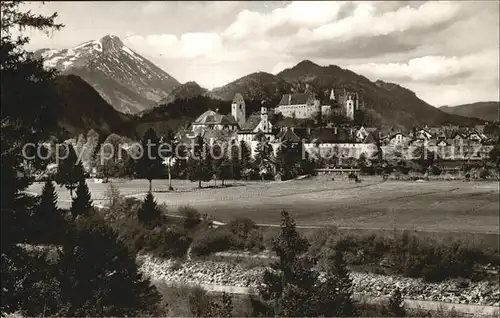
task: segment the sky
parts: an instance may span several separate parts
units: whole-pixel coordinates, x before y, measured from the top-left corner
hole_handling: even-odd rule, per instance
[[[355,2],[343,1],[298,2],[294,1],[213,2],[209,1],[169,2],[126,1],[108,2],[69,2],[32,2],[25,6],[34,12],[48,14],[58,12],[57,21],[65,25],[64,29],[48,34],[32,31],[27,32],[31,39],[28,49],[50,48],[54,49],[69,48],[85,41],[98,39],[108,34],[116,35],[131,49],[144,56],[181,82],[194,81],[209,89],[221,86],[253,72],[263,71],[275,74],[306,59],[321,65],[333,64],[349,69],[374,81],[378,79],[399,84],[412,90],[422,99],[434,106],[455,105],[479,101],[499,100],[499,3],[495,1],[456,1],[452,2],[422,1]]]

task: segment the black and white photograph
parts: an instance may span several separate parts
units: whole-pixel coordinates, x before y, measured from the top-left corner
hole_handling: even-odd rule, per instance
[[[1,317],[498,317],[500,313],[500,123],[500,1],[15,1],[0,1],[1,15],[0,82],[1,96]]]

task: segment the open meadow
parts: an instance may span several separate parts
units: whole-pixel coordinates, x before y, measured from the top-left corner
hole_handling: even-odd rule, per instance
[[[248,217],[260,224],[280,224],[280,210],[286,209],[300,226],[319,226],[336,225],[342,227],[365,229],[411,229],[425,231],[487,233],[499,233],[499,187],[497,182],[429,181],[425,182],[405,181],[382,181],[380,177],[366,178],[360,184],[338,178],[333,182],[329,176],[319,176],[313,178],[280,182],[259,182],[227,181],[225,188],[213,188],[213,182],[203,184],[205,188],[197,190],[197,183],[184,180],[172,180],[175,192],[167,192],[168,180],[153,180],[154,195],[158,203],[166,203],[169,214],[176,214],[178,206],[189,205],[210,216],[215,220],[224,222],[239,217]],[[148,189],[148,180],[114,180],[123,195],[132,196],[142,199]],[[96,205],[105,204],[105,194],[108,184],[96,183],[91,178],[87,182]],[[57,187],[59,195],[59,207],[68,207],[70,202],[69,191],[64,188]],[[27,191],[40,194],[42,184],[36,182]]]

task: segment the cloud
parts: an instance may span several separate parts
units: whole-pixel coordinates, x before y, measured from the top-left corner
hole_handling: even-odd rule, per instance
[[[208,33],[198,32],[196,33],[186,33],[179,37],[171,34],[150,35],[145,37],[137,35],[129,37],[125,42],[132,48],[139,52],[147,52],[160,55],[164,58],[179,59],[209,59],[224,54],[225,50],[220,36],[215,33]]]
[[[271,72],[272,74],[276,74],[275,75],[288,68],[290,68],[296,65],[298,63],[289,61],[290,62],[278,62],[273,68]]]
[[[449,57],[445,56],[428,56],[415,58],[403,63],[392,63],[380,64],[376,63],[358,64],[349,65],[348,68],[354,71],[365,75],[372,78],[376,77],[383,80],[402,81],[412,81],[441,82],[464,75],[472,76],[477,73],[476,77],[486,75],[494,77],[498,69],[498,52],[491,50],[459,57],[453,56]]]
[[[292,30],[302,27],[312,27],[326,23],[335,19],[341,8],[347,4],[347,2],[339,1],[321,1],[315,2],[301,1],[291,3],[283,8],[278,8],[268,13],[261,13],[254,11],[244,10],[239,13],[236,19],[223,33],[224,37],[233,40],[244,40],[251,36],[255,37],[276,34],[286,34],[286,32],[275,32],[281,28],[287,27]]]

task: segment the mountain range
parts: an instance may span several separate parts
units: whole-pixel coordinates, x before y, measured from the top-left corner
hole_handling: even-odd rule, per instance
[[[468,104],[459,105],[450,107],[451,106],[443,106],[438,109],[448,113],[453,114],[470,117],[474,117],[482,119],[488,121],[499,121],[500,102],[496,101],[487,101],[485,102],[479,102]]]
[[[110,104],[117,110],[124,113],[135,113],[152,108],[162,99],[168,96],[173,89],[180,84],[177,80],[148,60],[125,46],[117,36],[107,35],[98,40],[91,40],[68,49],[55,50],[49,49],[41,49],[34,52],[34,58],[44,58],[44,66],[56,68],[64,75],[72,74],[80,77],[88,83]]]
[[[247,102],[247,114],[259,109],[261,100],[266,100],[271,107],[277,103],[283,94],[294,92],[313,91],[321,99],[327,98],[333,87],[337,96],[345,90],[358,93],[365,108],[365,125],[403,129],[426,125],[431,126],[447,124],[466,126],[484,123],[485,118],[479,119],[470,116],[477,116],[478,112],[445,107],[439,109],[418,98],[414,92],[397,84],[380,81],[373,82],[363,76],[335,65],[322,66],[306,60],[275,75],[263,71],[250,74],[210,91],[191,81],[181,85],[177,80],[145,58],[126,47],[118,37],[108,35],[96,41],[88,41],[70,49],[54,50],[44,49],[36,51],[34,56],[44,58],[44,65],[58,69],[62,75],[77,75],[97,91],[105,101],[98,103],[95,95],[91,99],[100,105],[106,105],[121,113],[137,115],[132,117],[135,124],[147,122],[166,122],[183,118],[183,122],[195,117],[210,108],[218,108],[224,112],[230,111],[230,102],[236,93],[241,93]],[[85,106],[66,92],[67,98],[76,103],[72,110],[75,117],[79,112],[91,116],[98,116],[97,112],[80,109]],[[120,115],[106,115],[122,128],[124,119]],[[81,83],[75,86],[91,95],[90,90]],[[79,81],[73,77],[66,77],[66,81],[73,82]],[[80,126],[75,120],[67,120],[74,126]],[[488,112],[487,118],[493,118],[493,113]],[[109,108],[105,111],[110,114]],[[105,118],[99,117],[98,121]]]
[[[484,120],[447,113],[429,104],[417,97],[414,92],[397,84],[380,81],[373,82],[363,76],[346,69],[341,68],[335,65],[321,66],[305,59],[293,67],[284,70],[276,75],[263,72],[253,73],[238,79],[224,86],[209,91],[198,87],[200,95],[225,101],[231,101],[236,93],[241,93],[245,99],[250,102],[264,100],[268,100],[272,105],[277,103],[283,94],[294,91],[301,92],[307,89],[315,92],[320,99],[324,99],[329,96],[331,89],[335,90],[337,96],[344,91],[357,92],[365,106],[368,119],[368,125],[381,126],[403,129],[409,129],[415,126],[452,124],[467,126],[483,123]],[[193,98],[192,94],[182,96],[177,95],[162,105],[172,104],[175,98],[188,99]],[[199,109],[200,114],[205,109]]]

